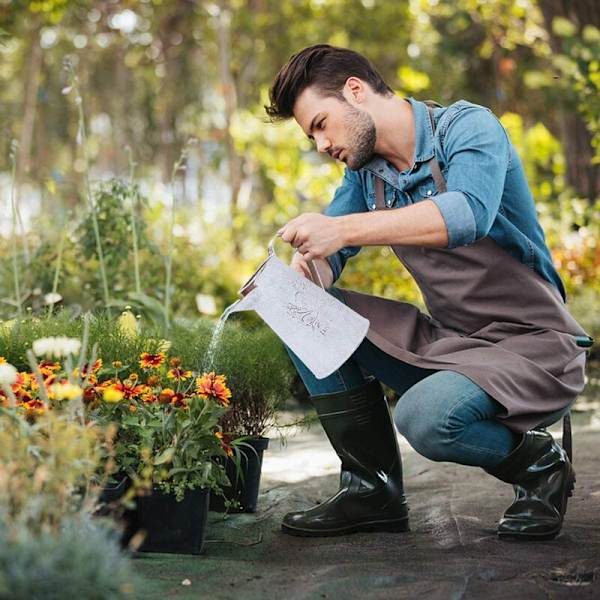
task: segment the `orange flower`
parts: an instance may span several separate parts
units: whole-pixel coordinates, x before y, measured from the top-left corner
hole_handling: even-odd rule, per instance
[[[38,399],[32,399],[25,402],[21,402],[17,405],[26,410],[27,416],[32,417],[43,413],[46,407],[43,402]]]
[[[128,379],[127,379],[122,382],[117,381],[113,386],[116,390],[123,393],[125,399],[129,400],[144,393],[147,393],[148,389],[148,386],[142,384],[140,385],[135,385],[135,383]]]
[[[140,355],[140,359],[139,364],[142,369],[154,369],[160,367],[164,362],[166,358],[165,354],[161,352],[154,354],[145,352]]]
[[[156,402],[158,398],[157,397],[156,395],[150,392],[141,395],[141,400],[146,404],[150,404]]]
[[[43,360],[39,365],[39,369],[41,374],[45,377],[47,377],[54,374],[54,372],[60,370],[61,366],[59,362],[56,362],[47,360]]]
[[[164,388],[160,393],[158,399],[160,404],[167,404],[171,403],[171,400],[175,394],[174,390],[173,390],[169,388]]]
[[[216,375],[215,372],[209,372],[196,379],[196,392],[204,399],[211,397],[219,400],[223,406],[228,406],[230,402],[231,392],[226,384],[226,377],[223,375]]]
[[[181,359],[177,357],[173,357],[175,358],[171,358],[169,362],[171,367],[179,367],[181,364]]]
[[[160,380],[159,376],[153,375],[147,378],[147,384],[152,387],[157,386]]]
[[[178,367],[176,367],[169,370],[166,377],[173,379],[181,380],[185,381],[187,379],[192,375],[191,371],[182,369]]]
[[[0,364],[4,364],[7,363],[6,359],[4,357],[0,356]]]
[[[172,397],[170,402],[172,406],[177,407],[186,407],[187,405],[186,399],[183,393],[178,393],[177,391]]]
[[[233,456],[233,450],[229,444],[230,440],[228,436],[224,436],[220,431],[216,431],[218,432],[215,432],[215,436],[220,440],[222,448],[224,449],[228,457],[229,456]]]

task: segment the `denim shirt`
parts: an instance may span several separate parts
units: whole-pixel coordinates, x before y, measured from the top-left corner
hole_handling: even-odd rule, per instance
[[[507,252],[554,285],[565,300],[564,286],[553,264],[542,229],[538,221],[534,202],[521,161],[503,126],[489,109],[463,100],[446,107],[433,109],[436,128],[434,135],[426,104],[407,97],[413,109],[416,130],[415,161],[413,167],[401,172],[377,155],[362,169],[355,171],[346,168],[342,182],[324,213],[330,217],[375,210],[375,176],[383,178],[386,207],[399,208],[424,200],[431,200],[438,206],[446,225],[448,234],[448,249],[471,244],[488,235]],[[357,254],[361,247],[345,247],[328,258],[336,281],[340,275],[348,258]],[[435,155],[447,185],[447,191],[439,194],[427,162]]]

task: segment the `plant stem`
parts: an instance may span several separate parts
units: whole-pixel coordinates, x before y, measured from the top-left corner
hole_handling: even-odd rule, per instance
[[[18,316],[22,317],[22,305],[20,289],[20,278],[17,251],[17,212],[15,187],[17,143],[15,139],[11,144],[10,161],[11,159],[11,198],[12,220],[13,232],[12,239],[13,271],[15,295]]]
[[[133,161],[132,152],[129,145],[126,149],[129,157],[130,175],[130,184],[132,192],[130,200],[131,217],[132,239],[134,259],[135,288],[137,294],[141,294],[141,289],[139,267],[138,242],[137,238],[136,217],[135,212],[138,202],[138,193],[134,178],[135,162]]]
[[[61,237],[58,250],[55,271],[53,282],[52,291],[53,295],[57,293],[59,279],[62,262],[62,256],[64,247],[64,243],[66,239],[67,235],[67,229],[66,227]],[[52,315],[54,306],[54,302],[50,304],[49,315]]]
[[[177,172],[181,169],[186,158],[187,150],[185,145],[177,161],[173,167],[171,179],[171,192],[172,198],[171,209],[170,230],[166,270],[165,299],[164,309],[166,328],[169,329],[170,325],[170,302],[171,298],[170,291],[172,268],[172,261],[174,249],[175,206],[175,180]]]

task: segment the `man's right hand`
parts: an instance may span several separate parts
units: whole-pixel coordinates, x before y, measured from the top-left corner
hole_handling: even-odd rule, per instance
[[[330,266],[327,260],[321,259],[317,259],[312,261],[315,269],[317,270],[325,289],[329,287],[333,284],[333,274]],[[304,259],[303,255],[298,252],[295,252],[290,263],[290,267],[305,277],[309,279],[318,285],[320,285],[320,281],[314,281],[307,261]]]

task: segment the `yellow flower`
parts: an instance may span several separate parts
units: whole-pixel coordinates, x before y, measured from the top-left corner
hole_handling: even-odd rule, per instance
[[[137,336],[138,332],[138,323],[136,318],[132,312],[127,310],[122,313],[118,319],[118,323],[119,327],[123,333],[128,337],[132,338]]]
[[[124,393],[118,390],[113,387],[109,387],[104,390],[103,394],[103,398],[105,402],[112,403],[116,403],[121,401],[124,397]]]
[[[6,359],[4,357],[0,356],[0,364],[4,364],[7,363]]]
[[[190,377],[191,377],[192,373],[191,371],[183,369],[178,367],[173,367],[175,368],[170,369],[167,374],[167,378],[174,379],[182,380],[184,381]]]
[[[82,397],[83,391],[81,387],[74,385],[69,382],[65,382],[63,383],[57,383],[51,386],[50,389],[51,393],[55,399],[60,400],[74,400]]]

